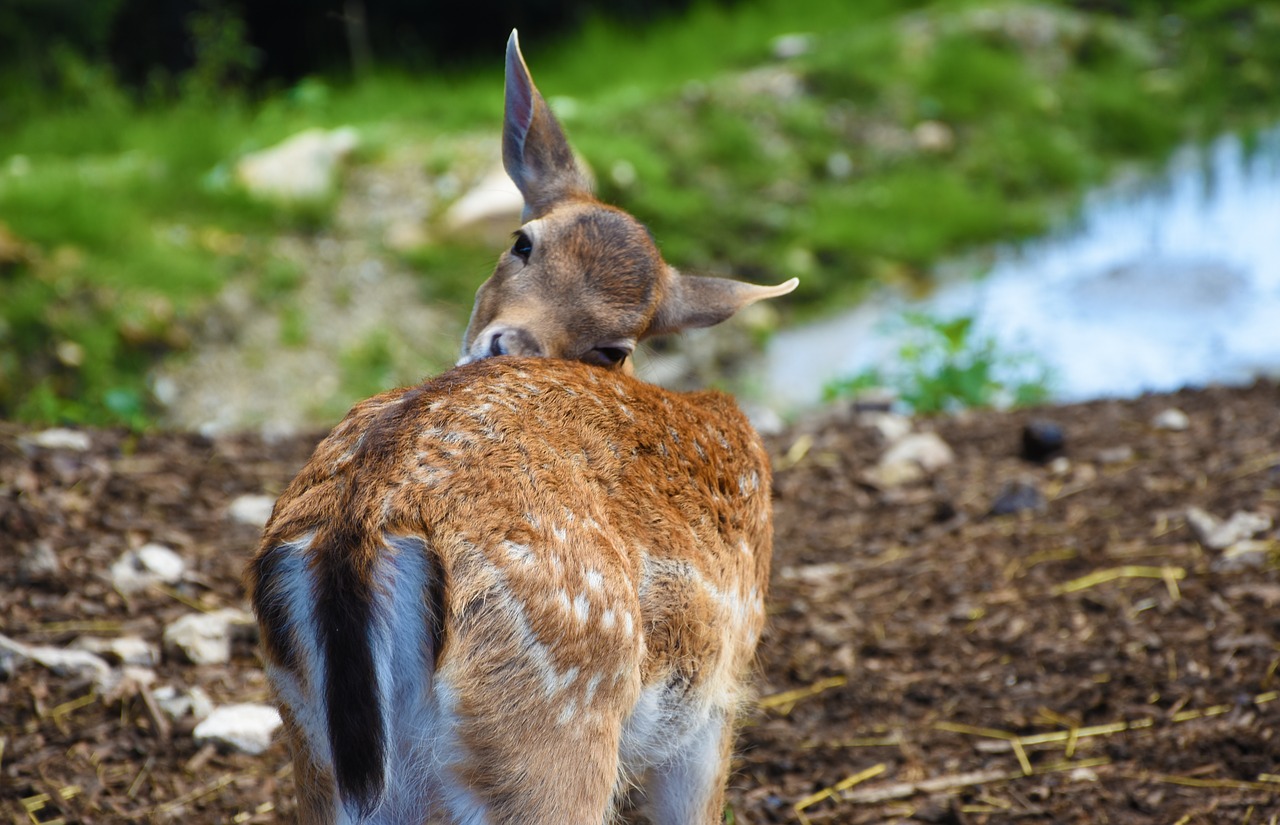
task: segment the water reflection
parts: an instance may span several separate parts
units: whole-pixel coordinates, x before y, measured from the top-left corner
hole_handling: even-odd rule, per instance
[[[815,404],[825,383],[896,357],[895,319],[908,310],[939,317],[973,316],[977,336],[995,338],[1001,350],[1032,353],[1055,372],[1054,397],[1063,400],[1132,395],[1211,383],[1242,383],[1262,374],[1280,375],[1280,131],[1278,127],[1248,142],[1234,135],[1217,140],[1205,150],[1183,152],[1158,179],[1118,183],[1089,197],[1078,221],[1051,236],[999,252],[992,270],[980,279],[950,280],[919,302],[885,293],[839,316],[777,334],[769,347],[764,371],[768,396],[787,409]]]

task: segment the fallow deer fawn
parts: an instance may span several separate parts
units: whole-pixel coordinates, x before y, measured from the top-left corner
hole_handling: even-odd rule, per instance
[[[426,822],[570,825],[607,822],[632,786],[656,825],[719,822],[740,683],[761,634],[771,549],[770,469],[759,439],[731,399],[719,393],[678,394],[647,385],[625,374],[631,350],[645,337],[719,322],[753,301],[789,292],[794,282],[771,288],[680,275],[663,262],[647,232],[630,215],[594,200],[552,113],[532,83],[513,34],[508,44],[504,163],[526,199],[525,224],[478,295],[459,367],[420,386],[383,393],[356,406],[322,443],[279,499],[247,576],[262,633],[267,668],[292,745],[301,822]]]

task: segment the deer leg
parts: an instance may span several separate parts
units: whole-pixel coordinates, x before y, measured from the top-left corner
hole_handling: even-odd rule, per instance
[[[715,710],[703,724],[688,735],[684,746],[668,760],[651,768],[646,781],[645,795],[647,811],[654,825],[709,825],[722,823],[724,786],[727,777],[732,739],[732,727],[723,711]]]

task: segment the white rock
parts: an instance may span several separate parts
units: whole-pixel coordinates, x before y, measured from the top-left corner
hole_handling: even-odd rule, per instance
[[[30,435],[26,440],[35,446],[47,449],[61,449],[81,452],[89,450],[91,446],[90,436],[84,432],[63,428],[52,428]]]
[[[92,679],[99,686],[113,684],[117,679],[107,662],[97,655],[86,650],[66,649],[43,646],[29,646],[0,634],[0,651],[7,651],[20,661],[32,661],[49,669],[58,675],[87,677]]]
[[[312,129],[299,133],[272,147],[242,157],[235,165],[235,180],[251,194],[260,198],[285,201],[303,201],[320,199],[329,195],[334,185],[338,168],[360,143],[358,133],[351,126],[332,130]]]
[[[275,501],[274,497],[263,495],[242,495],[233,500],[228,507],[228,515],[235,522],[257,527],[264,527],[270,518]]]
[[[253,616],[234,607],[209,613],[190,613],[167,626],[163,635],[166,648],[179,650],[193,664],[216,664],[229,662],[233,637],[255,628]]]
[[[880,488],[889,488],[903,485],[922,479],[954,461],[954,452],[936,433],[925,432],[908,434],[891,445],[883,455],[877,465],[866,473],[867,480]]]
[[[193,734],[197,742],[212,742],[251,755],[261,754],[270,746],[273,733],[282,723],[278,711],[270,706],[258,704],[233,704],[217,708],[195,727]]]
[[[1277,543],[1270,541],[1245,539],[1233,543],[1224,549],[1219,557],[1213,560],[1210,567],[1217,572],[1237,572],[1247,570],[1262,570],[1277,552]]]
[[[145,667],[153,667],[159,664],[159,651],[155,646],[136,636],[125,636],[116,638],[81,637],[72,642],[73,647],[101,655],[108,655],[126,665]]]
[[[154,543],[149,543],[139,548],[125,552],[110,568],[112,583],[117,590],[126,594],[141,591],[159,583],[174,584],[181,580],[186,568],[186,562],[170,548]]]
[[[875,429],[884,444],[892,445],[909,435],[912,430],[912,423],[910,418],[893,412],[866,412],[859,416],[859,421],[865,426]]]
[[[1190,420],[1186,413],[1176,408],[1167,408],[1153,418],[1151,423],[1153,428],[1172,431],[1186,431],[1190,425]]]
[[[23,548],[18,564],[19,582],[46,582],[54,580],[60,575],[62,568],[60,560],[50,544],[45,541],[37,541]]]
[[[927,120],[916,125],[912,131],[912,136],[917,147],[922,151],[930,153],[940,153],[949,152],[954,146],[954,132],[948,125],[939,121]]]
[[[180,693],[176,687],[167,685],[156,689],[153,695],[161,709],[175,721],[189,715],[198,721],[205,719],[214,711],[214,704],[206,692],[198,686],[193,686],[184,693]]]
[[[524,205],[523,197],[502,167],[498,166],[492,169],[469,191],[464,194],[448,208],[443,219],[445,227],[451,234],[488,238],[509,236],[512,230],[519,226]]]
[[[953,451],[940,436],[932,432],[925,432],[907,435],[896,442],[883,454],[882,463],[892,463],[908,461],[916,463],[927,472],[933,472],[952,463],[955,458]]]
[[[1223,550],[1237,543],[1251,538],[1271,528],[1273,519],[1267,514],[1244,511],[1238,511],[1225,521],[1197,507],[1189,507],[1185,515],[1188,525],[1199,543],[1208,550]]]
[[[814,39],[813,35],[805,33],[790,33],[775,37],[771,44],[771,51],[775,59],[786,60],[802,56],[808,53],[812,50]]]

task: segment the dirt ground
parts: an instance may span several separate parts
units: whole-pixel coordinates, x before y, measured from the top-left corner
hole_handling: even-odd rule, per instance
[[[884,490],[865,476],[883,450],[880,434],[851,411],[835,411],[774,438],[777,534],[770,625],[761,649],[756,702],[746,714],[730,794],[733,823],[1268,823],[1280,817],[1280,540],[1274,526],[1227,553],[1200,546],[1185,521],[1192,505],[1224,518],[1242,510],[1280,517],[1280,385],[1259,385],[1006,413],[987,412],[915,422],[951,444],[957,459],[925,480]],[[241,494],[277,493],[305,459],[315,437],[277,441],[94,431],[87,451],[33,447],[30,432],[0,424],[0,633],[27,644],[66,647],[81,637],[138,636],[158,647],[165,625],[194,610],[246,605],[238,580],[258,529],[228,519],[228,505]],[[238,641],[229,665],[189,665],[167,653],[155,667],[155,682],[132,680],[103,695],[88,681],[0,655],[0,817],[13,823],[140,821],[267,822],[291,820],[292,775],[281,743],[256,758],[196,744],[189,717],[172,721],[155,706],[161,688],[201,686],[217,704],[267,700],[254,645]],[[190,565],[184,581],[125,596],[112,588],[107,570],[123,551],[148,542],[169,545]],[[1019,457],[1022,426],[1033,418],[1052,419],[1065,432],[1065,459],[1040,465]],[[1160,429],[1151,420],[1170,406],[1187,413],[1188,429]],[[1006,516],[991,511],[1011,494],[1037,506]]]

